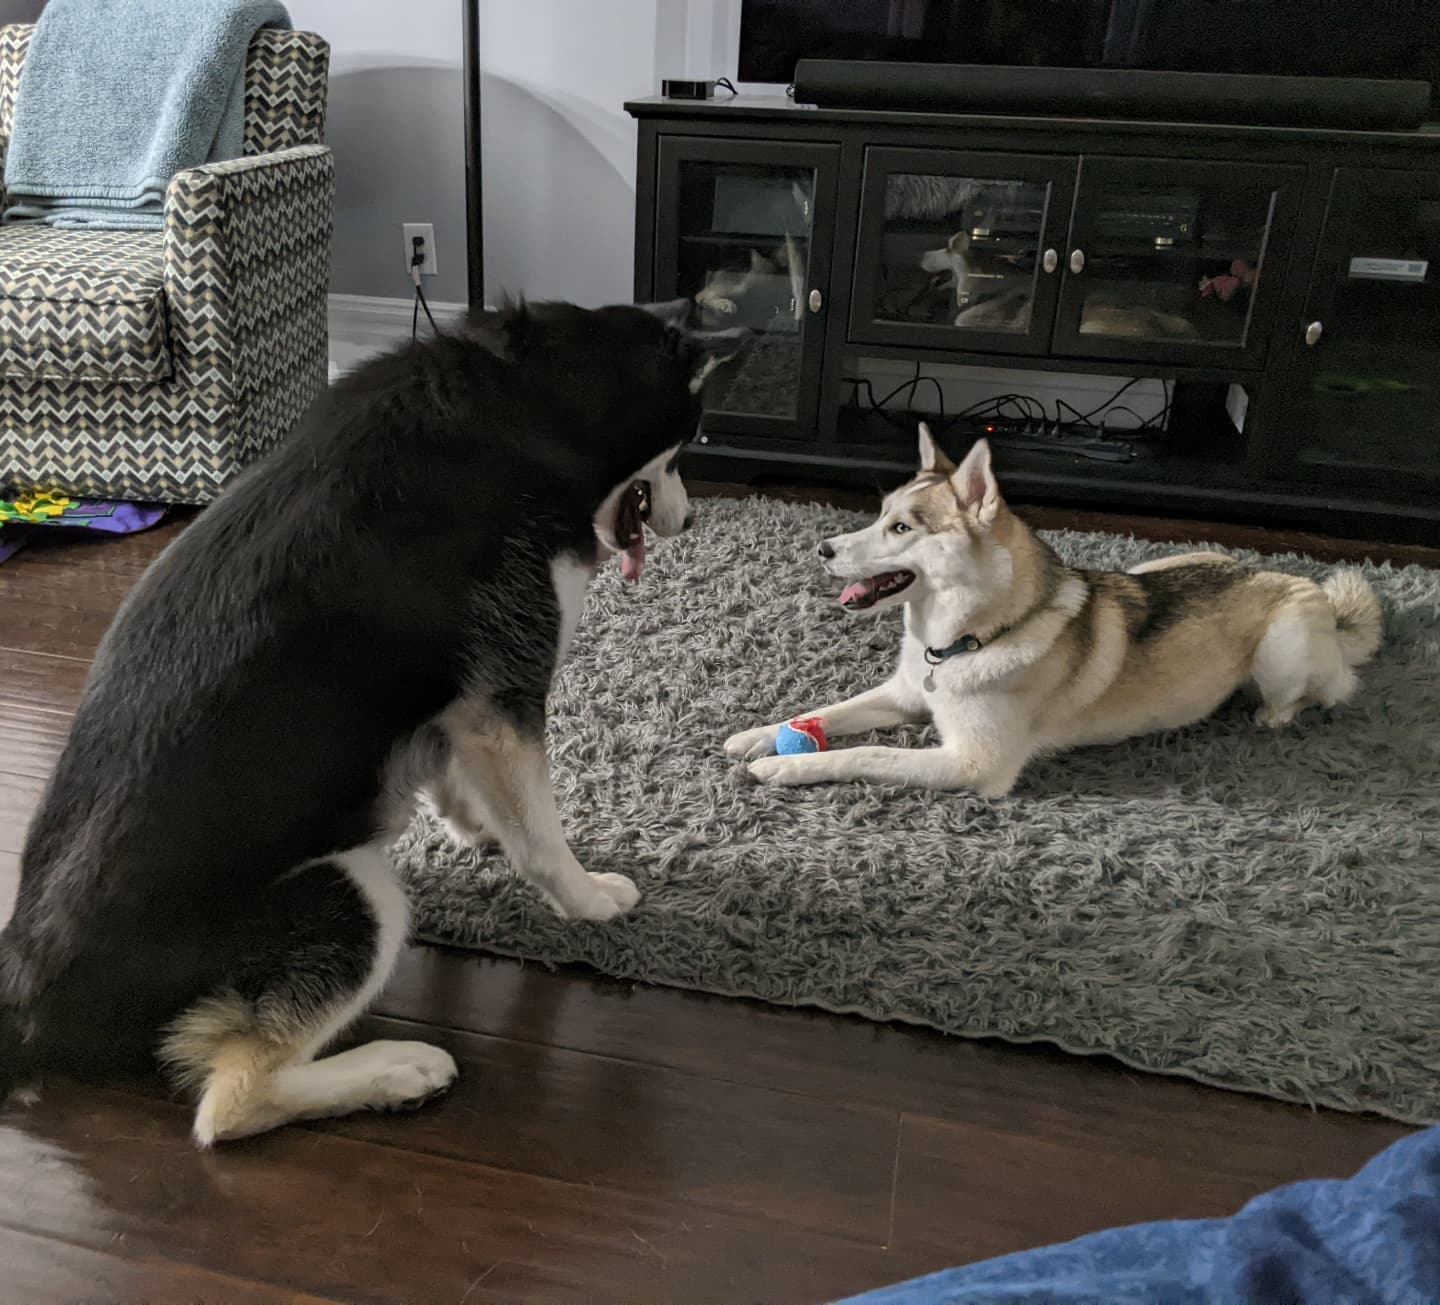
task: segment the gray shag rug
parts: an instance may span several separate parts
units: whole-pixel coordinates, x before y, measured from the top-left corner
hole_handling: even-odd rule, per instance
[[[1034,763],[1006,801],[858,785],[769,789],[753,783],[720,750],[729,732],[841,698],[886,676],[899,638],[899,616],[847,616],[814,560],[814,541],[863,520],[838,510],[755,499],[701,502],[693,531],[656,547],[642,584],[626,588],[611,567],[595,582],[573,652],[552,696],[551,761],[570,839],[588,869],[632,874],[645,895],[631,916],[606,925],[560,923],[497,854],[459,849],[422,819],[395,849],[411,888],[420,938],[551,963],[582,962],[610,976],[930,1026],[951,1034],[1049,1042],[1076,1053],[1107,1053],[1134,1067],[1284,1099],[1426,1123],[1440,1114],[1440,571],[1365,566],[1386,610],[1386,642],[1354,703],[1329,713],[1311,709],[1286,733],[1259,730],[1239,702],[1198,726]],[[1119,568],[1175,549],[1097,533],[1049,536],[1069,561]],[[1289,556],[1266,564],[1318,577],[1326,566]]]

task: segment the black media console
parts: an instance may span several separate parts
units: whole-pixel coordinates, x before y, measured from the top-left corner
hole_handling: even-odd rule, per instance
[[[639,121],[635,292],[640,301],[693,296],[706,323],[754,327],[759,338],[741,365],[710,379],[702,434],[690,453],[690,474],[708,479],[896,483],[914,467],[914,418],[927,415],[953,453],[987,433],[1005,484],[1027,500],[1215,516],[1440,543],[1440,123],[1408,132],[803,107],[783,98],[696,101],[640,100],[625,106]]]

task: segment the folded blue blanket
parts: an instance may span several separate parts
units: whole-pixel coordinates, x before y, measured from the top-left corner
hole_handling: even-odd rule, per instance
[[[853,1298],[848,1305],[1121,1305],[1433,1305],[1440,1300],[1440,1126],[1395,1142],[1350,1180],[1300,1182],[1262,1195],[1228,1219],[1162,1222],[1107,1230],[1069,1242],[953,1269]]]
[[[168,182],[179,170],[240,155],[243,146],[245,54],[257,28],[291,26],[280,0],[49,0],[37,23],[23,67],[5,166],[6,220],[36,219],[59,227],[156,229],[163,225],[163,199]]]

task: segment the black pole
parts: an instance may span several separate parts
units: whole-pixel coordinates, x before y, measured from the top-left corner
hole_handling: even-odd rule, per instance
[[[479,0],[463,0],[463,27],[464,135],[465,141],[468,297],[471,308],[477,310],[484,307],[481,109],[481,77],[479,55]]]

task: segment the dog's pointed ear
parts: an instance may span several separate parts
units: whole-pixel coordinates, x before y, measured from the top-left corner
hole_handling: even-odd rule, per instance
[[[658,318],[668,326],[683,330],[689,321],[694,307],[693,299],[682,297],[673,300],[637,305],[645,311]]]
[[[523,358],[533,347],[539,335],[538,324],[527,303],[522,300],[508,300],[502,305],[495,323],[503,343],[503,356],[512,361]]]
[[[949,476],[955,469],[954,463],[950,460],[933,436],[927,423],[921,422],[918,429],[918,441],[921,470],[927,472],[935,472],[941,475]]]
[[[691,368],[689,388],[691,394],[699,394],[707,378],[713,371],[745,352],[754,338],[754,333],[742,326],[709,332],[688,331],[682,336],[685,352]]]
[[[951,475],[951,484],[963,509],[975,517],[982,526],[991,525],[1002,503],[999,487],[992,469],[990,447],[987,440],[977,441],[961,464]]]

